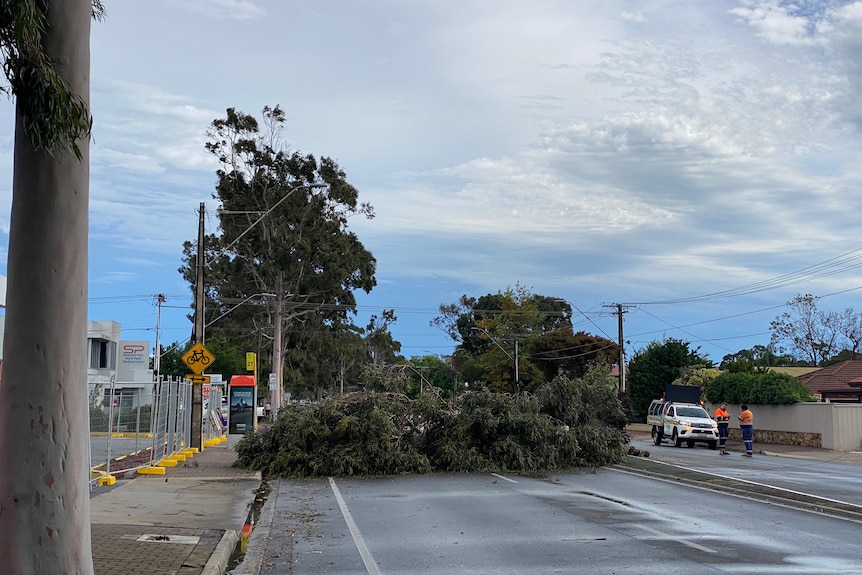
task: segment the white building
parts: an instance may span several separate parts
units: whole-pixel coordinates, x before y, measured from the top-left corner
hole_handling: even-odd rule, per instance
[[[87,346],[88,360],[88,384],[102,386],[105,394],[110,395],[110,387],[113,380],[114,396],[139,398],[132,403],[148,404],[152,402],[153,384],[153,373],[150,367],[149,340],[121,340],[121,325],[113,320],[91,321],[88,324]]]

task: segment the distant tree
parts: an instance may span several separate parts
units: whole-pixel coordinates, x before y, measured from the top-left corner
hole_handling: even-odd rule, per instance
[[[675,385],[682,385],[698,387],[703,391],[710,382],[716,378],[721,373],[718,369],[705,367],[697,365],[698,366],[690,366],[682,368],[680,376],[671,383]]]
[[[785,304],[790,308],[790,312],[785,312],[771,322],[772,344],[785,343],[793,353],[811,366],[820,366],[823,361],[836,353],[840,335],[840,318],[835,312],[822,312],[816,307],[819,297],[806,294],[797,296]]]
[[[394,310],[384,310],[380,316],[373,314],[369,319],[369,323],[365,330],[365,339],[372,361],[375,366],[386,364],[400,363],[404,359],[399,355],[401,343],[394,339],[390,331],[390,326],[397,321]]]
[[[862,314],[855,313],[852,308],[847,308],[837,315],[837,328],[839,332],[844,339],[845,346],[850,353],[849,360],[855,360],[859,358],[860,347],[862,347]]]
[[[440,305],[440,315],[430,322],[447,333],[455,341],[460,342],[454,355],[458,360],[456,364],[465,380],[474,383],[480,382],[493,391],[532,391],[556,374],[567,359],[570,371],[582,373],[583,366],[598,359],[598,346],[572,334],[571,307],[564,299],[534,294],[519,284],[504,291],[475,298],[464,295],[455,304]],[[582,357],[571,351],[578,346],[593,350]]]
[[[533,294],[519,283],[513,288],[509,288],[505,291],[482,296],[478,298],[462,295],[456,303],[439,305],[440,314],[429,323],[442,330],[454,341],[460,343],[460,348],[472,354],[476,354],[494,345],[475,328],[482,325],[493,325],[500,322],[505,323],[509,332],[548,333],[558,331],[572,331],[572,312],[571,305],[561,298]]]
[[[239,347],[235,345],[230,341],[222,338],[216,339],[207,339],[206,346],[216,359],[206,368],[205,373],[216,374],[222,374],[227,381],[233,375],[249,375],[252,373],[247,371],[246,356],[246,352],[257,352],[249,346]]]
[[[327,320],[318,314],[304,317],[302,329],[292,330],[289,334],[285,365],[285,380],[286,386],[295,398],[307,398],[319,401],[328,395],[338,395],[360,389],[364,369],[372,362],[368,348],[362,336],[364,330],[350,322],[336,319]]]
[[[857,361],[861,358],[858,352],[854,352],[848,349],[845,349],[832,356],[832,357],[821,362],[821,367],[825,367],[848,361]]]
[[[764,368],[782,366],[794,366],[797,362],[796,358],[790,354],[784,354],[780,355],[776,353],[776,349],[774,343],[767,346],[755,345],[753,348],[740,350],[733,354],[728,354],[723,357],[719,368],[722,370],[753,370],[756,368]]]
[[[526,353],[531,360],[542,372],[546,381],[550,381],[560,372],[564,372],[575,378],[583,377],[592,366],[598,363],[611,364],[616,363],[619,356],[618,344],[604,337],[592,335],[582,331],[572,334],[571,330],[559,329],[531,339],[525,347]]]
[[[697,350],[690,350],[688,342],[674,339],[668,339],[663,342],[652,341],[647,347],[637,351],[629,362],[627,382],[635,417],[644,416],[651,401],[662,397],[666,386],[682,376],[686,369],[712,367],[712,362],[698,354]]]
[[[412,369],[409,375],[411,381],[409,396],[417,397],[427,384],[440,390],[442,399],[451,399],[453,391],[457,378],[457,373],[452,365],[436,355],[414,356],[408,362]]]
[[[0,556],[4,573],[72,573],[86,575],[93,574],[89,517],[88,397],[83,343],[87,322],[87,277],[90,109],[90,18],[104,14],[99,0],[1,0],[0,5],[0,59],[9,87],[1,90],[15,96],[14,160],[8,254],[3,379],[0,389],[0,537]]]
[[[180,378],[189,373],[188,368],[184,363],[181,358],[192,345],[190,342],[183,344],[179,342],[174,342],[171,344],[163,347],[160,362],[160,375],[167,377],[175,377]]]
[[[361,379],[362,370],[370,361],[367,347],[362,337],[362,329],[351,324],[343,328],[333,328],[328,339],[330,347],[331,366],[334,372],[334,382],[337,387],[332,392],[339,394],[356,390]]]

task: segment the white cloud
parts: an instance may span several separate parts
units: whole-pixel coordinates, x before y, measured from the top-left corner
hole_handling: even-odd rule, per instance
[[[730,13],[737,15],[740,19],[758,31],[759,35],[768,41],[775,44],[810,44],[816,41],[811,35],[811,23],[806,17],[794,15],[790,12],[798,7],[794,5],[783,5],[777,0],[749,0],[744,2],[742,7],[731,9]]]
[[[642,23],[647,21],[649,19],[641,12],[637,12],[623,11],[621,14],[622,19],[629,22],[638,23]]]
[[[99,276],[90,278],[90,283],[103,284],[128,284],[138,279],[139,274],[132,272],[112,271]]]
[[[173,2],[182,8],[188,10],[202,13],[214,18],[230,20],[259,20],[266,17],[267,13],[264,9],[260,7],[258,2],[253,2],[249,0],[182,0],[179,2]]]
[[[165,172],[165,168],[157,163],[155,159],[145,155],[139,154],[131,154],[109,149],[100,149],[97,145],[93,145],[91,159],[96,168],[101,165],[109,169],[119,168],[143,173],[158,174]]]

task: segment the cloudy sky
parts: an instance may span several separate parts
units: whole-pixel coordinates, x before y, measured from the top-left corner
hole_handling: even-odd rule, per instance
[[[293,149],[335,159],[378,216],[350,224],[378,260],[378,288],[359,298],[359,323],[384,309],[395,309],[398,321],[392,330],[406,356],[450,353],[453,343],[429,323],[441,304],[523,285],[535,293],[568,299],[576,308],[578,328],[617,339],[617,323],[608,305],[626,303],[625,336],[629,353],[670,336],[689,341],[712,359],[769,341],[769,324],[797,292],[820,295],[823,310],[862,309],[862,242],[860,236],[862,161],[862,2],[746,0],[535,0],[529,3],[500,0],[150,0],[146,2],[106,2],[109,16],[92,29],[92,104],[95,121],[91,172],[90,319],[116,319],[127,339],[155,339],[157,293],[169,296],[162,313],[163,342],[187,339],[190,292],[178,273],[182,242],[196,237],[198,203],[207,202],[207,232],[215,231],[214,163],[204,149],[207,126],[230,106],[257,115],[264,105],[280,105],[287,111],[286,139]],[[2,100],[0,110],[0,231],[7,245],[12,163],[13,103]]]

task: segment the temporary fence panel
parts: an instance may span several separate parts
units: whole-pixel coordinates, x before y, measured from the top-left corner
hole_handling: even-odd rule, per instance
[[[118,383],[112,380],[108,383],[88,383],[89,411],[91,480],[96,483],[101,478],[149,464],[151,460],[151,446],[154,400],[152,382],[140,383]]]
[[[156,382],[114,382],[89,384],[89,405],[91,484],[95,485],[103,478],[137,469],[159,465],[170,465],[171,457],[177,457],[190,447],[192,390],[191,383],[180,379],[164,377]]]

